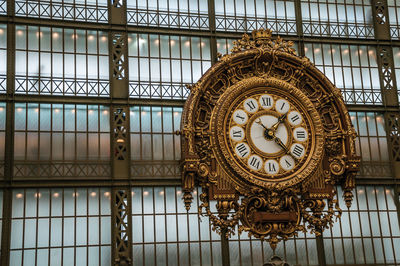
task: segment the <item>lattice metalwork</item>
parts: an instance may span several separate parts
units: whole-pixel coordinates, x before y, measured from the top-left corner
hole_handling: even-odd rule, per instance
[[[123,107],[119,108],[118,107],[113,109],[113,142],[114,149],[113,153],[114,159],[122,161],[127,159],[127,124],[128,124],[126,111],[122,108]]]
[[[109,188],[42,188],[38,189],[13,189],[12,201],[10,265],[110,265],[111,257],[111,192]]]
[[[110,145],[109,108],[104,106],[92,105],[52,104],[19,103],[15,105],[15,130],[14,153],[15,164],[14,169],[16,178],[28,177],[35,178],[53,178],[64,177],[77,178],[110,177]]]
[[[382,98],[381,85],[379,81],[379,71],[377,57],[375,47],[363,45],[357,45],[305,43],[305,54],[337,87],[341,89],[345,102],[349,104],[367,104],[382,105]]]
[[[21,26],[16,26],[16,56],[15,60],[16,68],[15,91],[18,94],[63,95],[86,96],[108,96],[110,88],[109,76],[108,37],[106,33],[100,31],[47,27]]]
[[[387,127],[389,132],[388,133],[388,137],[390,144],[391,149],[392,157],[394,161],[400,161],[400,114],[398,113],[388,113],[387,116],[387,123],[388,123]]]
[[[287,1],[276,0],[258,1],[243,1],[222,0],[218,1],[215,1],[215,15],[216,31],[223,31],[246,32],[261,28],[269,28],[275,33],[295,35],[297,33],[295,15],[295,6],[293,0]]]
[[[7,26],[4,24],[0,24],[0,62],[4,62],[5,63],[0,64],[0,94],[2,93],[6,93],[7,87],[7,80],[6,76],[7,70],[7,65],[5,62],[7,62],[7,50],[6,52],[7,44]],[[0,4],[0,10],[1,8],[1,2]],[[1,10],[0,13],[1,15]]]
[[[391,47],[387,46],[383,47],[384,46],[378,46],[378,53],[380,76],[382,92],[385,97],[385,105],[393,105],[398,106],[397,96],[395,76],[394,65],[392,51]]]
[[[329,265],[391,265],[398,263],[400,254],[398,248],[400,241],[400,232],[397,213],[395,203],[395,194],[393,188],[384,186],[357,186],[353,194],[355,195],[352,206],[348,209],[344,208],[341,219],[329,230],[325,230],[323,234],[326,259],[326,263]],[[340,207],[345,206],[345,202],[339,197],[339,203]],[[341,189],[338,186],[339,194]]]
[[[113,206],[114,210],[112,222],[113,222],[113,230],[114,232],[112,241],[114,256],[114,260],[111,265],[132,265],[131,256],[132,252],[130,242],[130,234],[129,218],[130,214],[129,191],[122,189],[113,189]]]
[[[126,34],[122,33],[113,33],[112,36],[112,41],[113,47],[112,45],[113,71],[113,78],[119,80],[121,80],[125,78],[126,72],[126,57],[125,59],[126,53],[125,54],[126,44]]]
[[[99,22],[104,23],[108,22],[108,15],[107,0],[99,0],[95,1],[85,0],[81,1],[77,0],[63,1],[65,0],[28,0],[15,0],[15,11],[17,16],[36,17],[46,19],[54,19],[67,20],[91,22]]]
[[[137,98],[172,99],[186,99],[189,91],[184,84],[191,84],[197,81],[201,76],[211,65],[210,39],[202,37],[193,37],[166,35],[144,34],[128,34],[129,56],[129,75],[130,97]]]
[[[361,164],[360,171],[357,178],[390,178],[392,175],[391,165],[389,155],[387,140],[386,136],[385,121],[383,114],[371,112],[350,112],[350,117],[358,135],[356,139],[356,147],[357,155],[361,156]]]
[[[127,6],[127,16],[128,24],[142,26],[164,27],[173,28],[198,29],[209,29],[209,22],[207,1],[199,1],[183,0],[179,1],[171,0],[152,0],[148,1],[128,1]]]
[[[148,179],[175,179],[180,178],[180,172],[179,161],[181,152],[180,149],[180,137],[173,132],[180,129],[180,123],[182,108],[180,107],[155,106],[151,107],[143,106],[136,106],[130,108],[131,150],[131,175],[133,179],[137,179],[141,178]]]
[[[332,1],[318,0],[301,0],[301,5],[303,29],[304,35],[313,36],[343,37],[356,38],[374,38],[374,30],[372,18],[372,8],[369,0]]]

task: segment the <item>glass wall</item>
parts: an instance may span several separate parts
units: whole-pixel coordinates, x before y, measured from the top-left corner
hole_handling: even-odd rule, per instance
[[[48,178],[67,177],[110,177],[110,122],[109,108],[105,106],[93,105],[26,103],[15,103],[15,139],[14,144],[15,177],[44,177]]]
[[[340,89],[357,133],[356,149],[362,160],[353,205],[348,210],[339,195],[339,205],[343,210],[342,218],[323,234],[323,246],[318,245],[314,235],[301,233],[285,242],[280,242],[274,252],[268,244],[245,234],[232,236],[229,241],[230,265],[257,266],[267,262],[273,254],[279,255],[292,265],[318,265],[318,251],[324,248],[326,265],[394,265],[400,263],[400,244],[398,184],[390,157],[396,126],[388,137],[385,120],[388,114],[397,115],[400,111],[396,106],[387,107],[381,87],[390,70],[382,69],[378,61],[379,45],[391,45],[394,69],[394,84],[400,89],[400,5],[398,0],[387,0],[391,41],[375,41],[373,7],[370,0],[254,0],[52,0],[0,0],[0,181],[0,231],[10,234],[10,265],[110,265],[112,258],[112,241],[126,235],[119,225],[111,224],[113,214],[117,217],[122,207],[112,203],[114,187],[131,193],[124,221],[131,219],[132,238],[127,245],[132,244],[132,265],[222,265],[221,238],[213,231],[208,217],[198,217],[199,196],[201,189],[195,190],[192,208],[187,212],[182,201],[180,157],[181,153],[181,136],[174,134],[180,129],[183,106],[190,92],[186,85],[195,83],[211,66],[216,52],[223,54],[229,53],[235,40],[257,28],[268,28],[284,39],[293,41],[297,54],[303,54]],[[130,146],[126,148],[129,171],[125,179],[115,177],[113,157],[116,152],[113,141],[120,132],[130,138]],[[126,4],[126,23],[113,22],[109,12]],[[122,61],[128,63],[127,80],[114,80],[110,74],[120,70],[121,65],[113,63]],[[112,110],[122,107],[129,126],[116,125]],[[126,47],[108,37],[115,34],[127,39],[127,54],[120,54]],[[114,98],[113,90],[123,90],[126,83],[130,94],[123,98]],[[9,6],[15,6],[15,14],[6,14]],[[5,154],[7,143],[14,145],[12,150]],[[10,219],[11,229],[5,226],[4,219]]]
[[[188,90],[184,84],[191,84],[197,81],[202,75],[211,65],[210,42],[210,38],[178,36],[172,36],[148,34],[129,34],[128,40],[129,50],[129,74],[130,96],[134,98],[176,99],[185,99],[188,95]]]
[[[108,40],[108,36],[106,32],[90,30],[68,29],[49,27],[21,26],[16,26],[16,80],[15,87],[16,93],[50,95],[100,96],[109,96]]]
[[[40,189],[17,189],[13,190],[11,244],[10,265],[109,265],[111,257],[111,241],[110,236],[111,222],[110,200],[111,194],[109,188],[42,188]]]

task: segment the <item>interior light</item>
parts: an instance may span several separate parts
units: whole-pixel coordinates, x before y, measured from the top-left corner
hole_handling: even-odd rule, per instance
[[[89,35],[88,38],[88,40],[92,41],[93,39],[94,41],[94,36],[93,35]]]
[[[107,41],[107,37],[106,36],[102,36],[101,38],[102,42],[106,42]]]
[[[4,108],[2,107],[0,107],[0,112],[3,111]]]
[[[0,34],[3,34],[4,32],[4,30],[2,29],[0,29]]]
[[[186,41],[185,44],[186,47],[189,47],[190,45],[190,41]]]
[[[20,199],[23,198],[23,194],[21,193],[17,193],[16,196],[16,198]]]
[[[158,45],[159,44],[159,40],[157,38],[154,42],[155,45]]]
[[[60,35],[56,32],[55,31],[52,35],[54,39],[57,39],[59,36]]]
[[[98,194],[96,192],[92,192],[91,191],[90,196],[94,197]]]
[[[144,191],[143,194],[144,196],[148,196],[149,194],[149,192],[148,191]]]
[[[72,195],[74,197],[78,197],[79,195],[79,193],[77,192],[73,192]]]
[[[107,197],[111,196],[110,195],[110,192],[104,192],[104,196]]]
[[[171,46],[175,45],[175,40],[170,40],[170,44]]]
[[[36,198],[41,198],[41,193],[35,193],[34,196]]]
[[[23,35],[23,31],[22,30],[18,30],[17,33],[18,36],[22,36]]]
[[[59,197],[59,193],[57,192],[56,191],[53,195],[53,197],[58,198]]]
[[[164,194],[164,191],[160,191],[159,194],[161,196],[165,195]]]
[[[40,37],[38,36],[42,37],[43,35],[43,33],[41,32],[36,32],[36,37]]]

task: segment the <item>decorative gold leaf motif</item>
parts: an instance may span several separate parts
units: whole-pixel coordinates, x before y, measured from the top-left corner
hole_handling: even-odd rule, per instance
[[[266,240],[274,249],[280,240],[285,240],[296,235],[300,231],[308,231],[318,235],[334,224],[334,217],[340,218],[341,210],[338,205],[336,185],[341,184],[343,188],[343,196],[347,207],[350,207],[353,196],[352,191],[355,185],[355,176],[359,168],[360,160],[355,151],[355,132],[340,92],[307,58],[297,56],[292,42],[285,41],[279,37],[274,38],[271,31],[262,29],[252,32],[251,36],[244,34],[242,38],[234,43],[233,53],[223,56],[218,54],[219,61],[208,70],[199,81],[190,87],[190,95],[183,110],[181,127],[183,199],[188,210],[193,199],[192,193],[196,185],[201,187],[199,214],[209,216],[214,230],[219,233],[226,232],[227,236],[234,234],[237,226],[239,233],[246,231],[250,235]],[[272,109],[249,112],[244,110],[244,101],[251,99],[256,103],[266,94],[274,101],[281,100],[291,104],[292,113],[302,115],[301,129],[307,132],[307,142],[295,141],[294,134],[295,127],[291,125],[286,115],[280,115],[276,106]],[[270,117],[282,121],[271,127],[263,125],[263,137],[265,142],[274,140],[281,150],[275,153],[268,153],[260,150],[251,140],[251,125],[257,123],[262,125],[261,116]],[[268,160],[276,161],[284,156],[289,156],[296,166],[287,170],[281,169],[275,173],[269,172],[263,168]],[[245,143],[254,158],[260,158],[256,168],[250,168],[246,153],[241,157],[234,151],[236,143]],[[232,120],[235,110],[242,110],[247,116],[246,124],[242,126]],[[229,132],[232,126],[240,129],[245,136],[234,142]],[[277,137],[276,130],[281,122],[289,139],[285,143]],[[303,155],[296,158],[291,150],[296,143],[305,151]],[[211,211],[211,204],[215,204],[216,212]]]

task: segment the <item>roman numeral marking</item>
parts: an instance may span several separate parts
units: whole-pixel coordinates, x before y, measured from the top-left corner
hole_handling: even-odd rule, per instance
[[[269,164],[268,162],[268,168],[270,172],[276,172],[275,164],[274,164],[270,162]]]
[[[257,169],[259,169],[260,165],[260,161],[255,157],[252,157],[250,162],[249,164]]]
[[[251,111],[256,108],[256,107],[253,101],[250,101],[246,103],[249,107]]]
[[[242,136],[242,132],[240,131],[233,131],[233,135],[232,133],[233,137],[237,138],[241,138]]]
[[[272,105],[271,100],[271,98],[266,97],[262,97],[262,105],[265,106],[271,106]]]
[[[289,161],[288,162],[286,158],[285,161],[286,165],[288,168],[292,166],[290,162]]]
[[[295,145],[295,146],[292,153],[294,153],[292,154],[298,157],[300,157],[303,151],[303,148],[301,146]]]
[[[305,139],[306,135],[305,137],[305,132],[303,131],[297,131],[296,133],[296,137],[299,139]]]
[[[293,123],[300,119],[300,117],[296,114],[295,116],[291,117],[291,120]]]
[[[283,109],[286,103],[284,102],[283,102],[280,108],[280,110],[284,110]]]
[[[239,151],[241,157],[245,157],[248,153],[247,147],[242,143],[241,144],[237,146],[237,150]]]
[[[243,122],[245,119],[245,117],[241,116],[238,114],[236,114],[236,117],[241,119]]]

